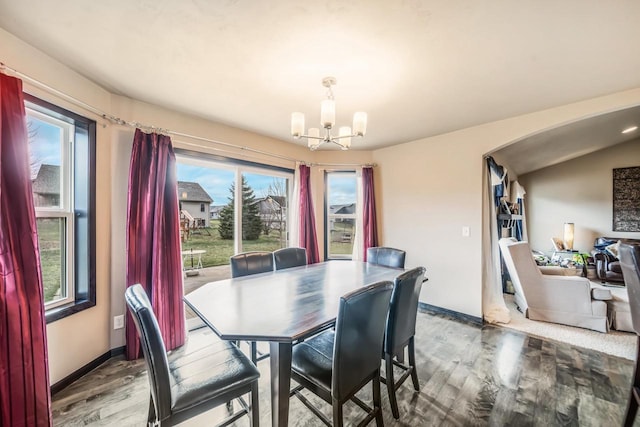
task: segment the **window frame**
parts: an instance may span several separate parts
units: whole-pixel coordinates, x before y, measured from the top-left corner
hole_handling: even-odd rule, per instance
[[[33,115],[39,119],[45,115],[49,122],[55,121],[67,123],[73,128],[73,137],[64,138],[69,142],[69,151],[64,157],[68,157],[68,164],[62,159],[61,172],[65,186],[61,191],[59,208],[35,208],[37,218],[59,217],[63,208],[65,208],[66,238],[66,266],[64,266],[69,284],[69,294],[64,302],[58,301],[44,305],[47,324],[71,315],[96,305],[95,217],[96,169],[96,122],[24,92],[26,114]]]
[[[353,260],[353,252],[350,254],[337,254],[331,255],[330,253],[331,235],[330,222],[332,218],[339,219],[354,219],[354,224],[352,239],[355,239],[355,232],[357,217],[357,206],[353,214],[330,214],[330,190],[329,181],[331,175],[352,175],[356,183],[356,199],[355,203],[357,204],[357,172],[354,170],[325,170],[324,183],[325,190],[324,195],[324,244],[325,260]]]
[[[75,125],[66,120],[62,120],[51,115],[42,112],[29,106],[24,106],[28,116],[61,129],[60,142],[60,192],[57,206],[37,206],[34,202],[34,209],[37,220],[41,218],[48,219],[61,219],[63,230],[60,237],[62,253],[61,279],[60,288],[64,297],[45,303],[45,310],[51,310],[72,303],[75,299],[74,273],[74,269],[68,267],[74,263],[74,216],[73,212],[74,206],[72,170],[73,158],[73,147],[75,143]]]

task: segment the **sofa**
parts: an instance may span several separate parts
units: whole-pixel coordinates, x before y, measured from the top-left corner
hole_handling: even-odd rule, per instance
[[[597,237],[594,243],[594,249],[592,253],[596,269],[596,276],[603,282],[616,282],[624,285],[624,279],[619,260],[617,256],[617,247],[619,242],[640,244],[640,239],[631,239],[611,237]]]

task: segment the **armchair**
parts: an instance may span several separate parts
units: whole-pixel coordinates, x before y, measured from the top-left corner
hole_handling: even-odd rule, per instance
[[[607,333],[609,324],[606,301],[612,298],[610,290],[604,289],[591,289],[589,280],[581,277],[543,275],[534,260],[528,242],[517,242],[509,238],[499,240],[499,246],[516,293],[515,298],[516,303],[525,316],[533,320],[538,320],[585,328]]]

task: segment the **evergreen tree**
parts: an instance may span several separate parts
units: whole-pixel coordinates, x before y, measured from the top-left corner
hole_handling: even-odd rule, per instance
[[[221,238],[225,240],[232,240],[234,231],[234,201],[233,195],[230,201],[230,202],[221,209],[219,215],[219,221],[218,231]],[[232,195],[235,193],[234,192],[234,186],[232,183],[230,190]]]
[[[255,201],[254,191],[248,184],[243,175],[242,180],[242,224],[243,240],[257,240],[260,235],[262,227],[262,221],[259,213],[259,209]],[[229,203],[220,211],[220,223],[218,229],[220,235],[222,239],[233,239],[234,221],[235,185],[232,184],[229,190],[231,195],[229,199]]]

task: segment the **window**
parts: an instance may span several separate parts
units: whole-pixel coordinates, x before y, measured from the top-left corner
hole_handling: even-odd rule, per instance
[[[356,203],[357,197],[355,172],[327,172],[325,178],[325,258],[330,259],[352,259],[356,218]]]
[[[38,234],[47,323],[95,305],[95,131],[95,122],[25,94],[32,187]]]
[[[181,201],[181,221],[189,221],[193,224],[203,224],[187,233],[182,233],[182,251],[204,251],[198,255],[203,268],[229,264],[229,257],[237,253],[248,251],[271,251],[288,246],[287,209],[293,175],[292,170],[180,149],[176,149],[178,190]],[[187,270],[191,268],[190,256],[184,265]],[[201,203],[200,200],[209,200],[208,207]],[[190,199],[198,200],[194,206]],[[199,262],[194,262],[194,266],[200,266]]]

